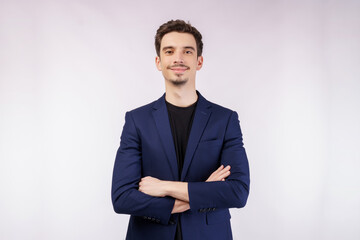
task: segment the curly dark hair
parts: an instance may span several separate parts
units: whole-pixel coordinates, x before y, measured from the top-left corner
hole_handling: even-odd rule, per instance
[[[160,49],[161,41],[164,35],[171,32],[188,33],[192,34],[194,37],[196,42],[197,48],[197,56],[201,56],[202,54],[203,47],[202,36],[198,30],[190,24],[190,22],[186,23],[185,21],[181,20],[171,20],[161,25],[157,31],[155,37],[155,47],[157,55],[160,56]]]

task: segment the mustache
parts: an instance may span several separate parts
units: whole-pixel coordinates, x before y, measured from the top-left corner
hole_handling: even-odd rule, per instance
[[[176,65],[168,66],[167,69],[176,68],[177,67],[181,67],[189,69],[189,67],[183,64],[178,64]]]

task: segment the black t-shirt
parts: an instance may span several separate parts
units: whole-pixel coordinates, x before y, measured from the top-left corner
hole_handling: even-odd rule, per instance
[[[166,101],[171,129],[177,158],[179,178],[178,180],[180,180],[187,144],[193,120],[195,110],[197,102],[187,107],[180,107],[173,105]]]
[[[180,107],[173,105],[166,101],[170,124],[175,148],[178,166],[178,175],[180,180],[183,167],[185,154],[188,141],[196,107],[197,101],[193,104],[187,107]],[[180,218],[178,218],[177,230],[176,231],[175,240],[182,240]]]

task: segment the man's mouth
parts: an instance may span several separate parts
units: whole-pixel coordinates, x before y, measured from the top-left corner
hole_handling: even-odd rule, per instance
[[[174,73],[179,74],[183,73],[190,68],[186,66],[173,66],[168,68],[171,69]]]

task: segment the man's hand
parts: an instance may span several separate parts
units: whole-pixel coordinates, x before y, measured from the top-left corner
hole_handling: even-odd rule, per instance
[[[171,213],[171,214],[184,212],[190,209],[190,207],[189,202],[182,201],[177,199],[175,199],[175,201],[173,209]]]
[[[156,197],[164,197],[166,196],[166,192],[165,188],[166,182],[150,176],[149,176],[142,178],[140,182],[139,183],[139,191],[140,191],[146,194]]]
[[[219,181],[225,181],[225,178],[229,176],[230,174],[230,165],[224,168],[224,167],[222,164],[217,170],[212,173],[206,181],[206,182]]]
[[[139,183],[139,191],[152,196],[155,197],[161,197],[170,196],[176,199],[177,199],[188,202],[189,200],[187,187],[188,183],[187,182],[171,181],[160,180],[156,178],[149,176],[142,178],[140,182]]]

